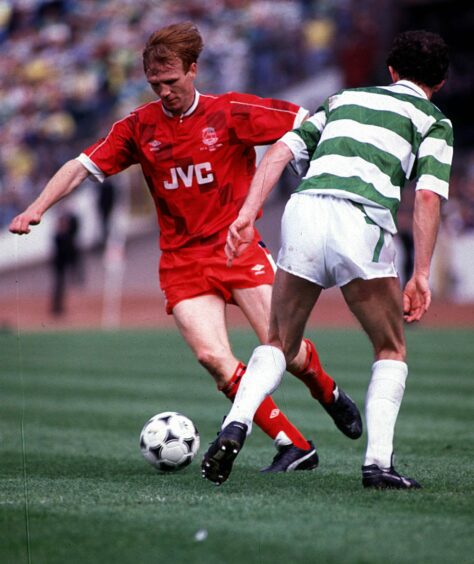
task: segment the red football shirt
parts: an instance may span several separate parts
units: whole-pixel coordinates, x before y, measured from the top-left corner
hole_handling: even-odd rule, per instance
[[[105,177],[118,173],[133,164],[139,163],[156,206],[160,230],[160,246],[162,250],[173,250],[196,245],[214,244],[224,238],[226,229],[236,217],[247,194],[250,182],[254,174],[256,157],[254,146],[272,144],[286,132],[299,125],[308,112],[293,103],[238,93],[227,93],[223,95],[205,95],[197,93],[191,108],[181,116],[173,116],[165,109],[160,101],[152,102],[135,110],[128,116],[114,124],[107,136],[86,149],[78,158],[97,179],[103,181]]]

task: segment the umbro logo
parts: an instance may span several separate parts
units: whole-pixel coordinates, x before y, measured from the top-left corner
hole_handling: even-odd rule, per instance
[[[265,265],[261,264],[255,264],[251,269],[255,274],[256,275],[260,275],[265,274]]]
[[[277,408],[276,408],[271,411],[269,418],[272,419],[276,418],[280,414],[280,410]]]
[[[148,143],[150,151],[154,152],[158,152],[160,150],[161,142],[157,140],[154,140]]]

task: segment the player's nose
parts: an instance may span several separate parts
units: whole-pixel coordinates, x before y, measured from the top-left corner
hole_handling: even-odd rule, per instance
[[[165,98],[169,96],[171,92],[171,90],[169,86],[164,85],[160,87],[160,91],[159,94],[161,98]]]

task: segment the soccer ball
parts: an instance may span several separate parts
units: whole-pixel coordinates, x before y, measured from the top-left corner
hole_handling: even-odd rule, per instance
[[[149,463],[157,469],[163,471],[174,471],[182,469],[190,464],[198,451],[200,444],[200,438],[196,427],[190,419],[179,413],[170,411],[157,414],[150,419],[144,426],[140,435],[140,446],[142,454]]]

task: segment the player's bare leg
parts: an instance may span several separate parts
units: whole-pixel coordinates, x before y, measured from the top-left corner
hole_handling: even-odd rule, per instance
[[[275,278],[272,296],[272,310],[269,334],[269,344],[280,348],[284,353],[287,363],[291,362],[299,353],[307,320],[320,295],[322,288],[313,283],[278,269]]]
[[[363,483],[364,487],[387,488],[420,488],[419,483],[412,479],[399,475],[393,468],[393,440],[396,421],[403,397],[408,370],[405,361],[406,349],[403,325],[402,295],[398,278],[381,278],[370,280],[354,280],[341,289],[348,305],[361,324],[372,342],[375,361],[372,368],[372,374],[366,397],[366,420],[368,439],[366,454],[362,469]]]
[[[181,301],[173,309],[173,315],[179,331],[199,362],[213,377],[219,390],[223,390],[229,382],[240,361],[233,354],[228,337],[225,314],[226,305],[223,299],[216,295],[209,294]]]
[[[370,339],[374,349],[374,360],[390,359],[404,361],[406,354],[403,320],[402,294],[399,279],[394,277],[367,280],[357,279],[341,288],[345,301],[360,323]]]
[[[220,391],[229,399],[233,401],[239,387],[241,378],[245,371],[245,367],[233,354],[229,342],[225,318],[225,302],[220,296],[209,294],[182,301],[175,306],[173,312],[178,328],[201,364],[207,369],[214,378]],[[274,440],[277,449],[285,448],[285,461],[279,460],[280,464],[268,466],[268,471],[287,471],[289,464],[293,465],[292,469],[309,469],[308,457],[314,468],[317,464],[317,454],[314,447],[286,417],[269,396],[261,402],[255,414],[255,423]],[[305,465],[301,464],[304,457]],[[281,453],[280,449],[277,456]]]
[[[270,314],[272,295],[272,286],[268,285],[262,285],[251,288],[237,289],[233,290],[233,298],[249,321],[259,340],[263,345],[268,343],[270,319]],[[302,344],[297,353],[292,360],[290,366],[297,370],[301,370],[304,365],[306,357],[306,347]]]

